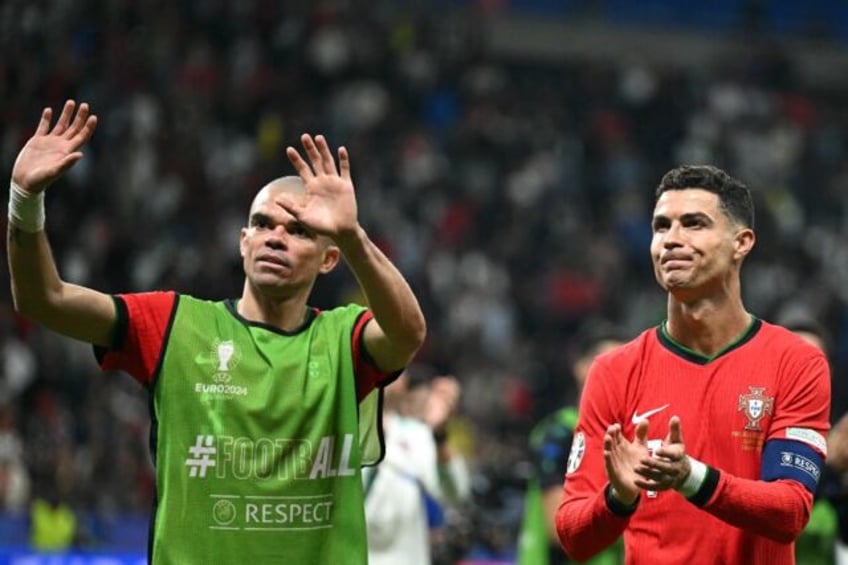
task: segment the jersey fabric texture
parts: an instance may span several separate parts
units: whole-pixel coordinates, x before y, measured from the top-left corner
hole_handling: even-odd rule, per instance
[[[829,369],[822,352],[781,327],[756,319],[739,339],[712,358],[706,358],[672,341],[662,326],[647,331],[623,347],[598,357],[591,369],[581,401],[580,415],[566,477],[564,501],[557,514],[558,531],[565,547],[582,558],[600,550],[624,531],[626,563],[677,564],[794,563],[793,542],[809,516],[813,496],[801,483],[780,476],[769,482],[761,480],[761,460],[765,443],[774,440],[790,440],[825,455],[830,399]],[[636,421],[649,419],[648,449],[656,449],[667,435],[670,416],[680,417],[686,453],[711,467],[699,493],[687,499],[675,491],[642,492],[635,511],[616,505],[609,495],[603,460],[603,437],[608,424],[622,423],[624,436],[633,440]]]
[[[550,543],[543,505],[543,493],[553,487],[561,487],[565,476],[568,456],[571,449],[574,430],[578,420],[578,411],[576,407],[569,406],[562,408],[542,419],[531,431],[529,442],[534,471],[534,475],[528,480],[524,506],[524,512],[518,550],[517,565],[557,565],[571,562],[558,543]],[[615,548],[611,548],[585,563],[592,565],[615,565],[620,562]]]
[[[356,304],[325,311],[310,310],[304,325],[290,333],[240,317],[233,301],[211,302],[169,292],[118,296],[115,301],[125,319],[125,343],[102,356],[103,368],[127,370],[150,388],[152,412],[151,447],[156,469],[157,503],[151,528],[150,561],[155,564],[186,563],[367,563],[366,536],[360,464],[377,462],[382,453],[379,437],[369,443],[359,433],[364,428],[379,436],[379,422],[361,426],[359,417],[379,419],[379,399],[373,388],[377,372],[363,378],[372,385],[361,387],[355,369],[365,354],[358,350],[361,331],[371,314]],[[364,461],[360,442],[367,443],[368,461]],[[150,373],[151,359],[158,357],[157,367]],[[171,304],[164,328],[164,308]]]

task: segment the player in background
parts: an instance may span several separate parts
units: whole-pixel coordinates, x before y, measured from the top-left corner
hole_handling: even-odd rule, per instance
[[[753,202],[747,186],[713,166],[684,166],[667,172],[656,191],[650,251],[656,278],[668,295],[666,320],[618,349],[598,357],[591,368],[582,399],[563,500],[557,514],[557,530],[565,550],[573,559],[586,560],[624,534],[626,563],[636,564],[794,563],[794,541],[807,522],[826,453],[830,397],[829,367],[823,352],[784,328],[762,321],[744,309],[739,270],[755,244]]]
[[[809,523],[800,539],[796,554],[799,563],[834,562],[838,565],[848,565],[848,485],[845,478],[848,471],[848,416],[843,405],[838,404],[833,400],[831,415],[833,426],[828,437],[828,456]],[[829,355],[833,347],[829,331],[813,316],[800,309],[789,308],[777,321]]]
[[[425,340],[425,323],[419,304],[401,274],[373,243],[359,223],[348,152],[340,147],[337,165],[324,137],[301,136],[309,164],[290,146],[286,153],[299,176],[276,179],[257,192],[238,242],[246,276],[240,298],[213,303],[173,292],[109,295],[61,280],[44,231],[44,190],[83,156],[81,149],[94,133],[97,120],[87,105],[68,100],[53,126],[51,109],[45,109],[34,135],[26,142],[15,162],[10,190],[8,247],[12,289],[16,310],[55,331],[92,344],[104,369],[124,369],[150,391],[152,411],[151,448],[156,467],[157,495],[148,556],[151,563],[367,563],[366,533],[360,465],[380,459],[378,396],[380,386],[403,369]],[[343,256],[368,300],[368,308],[352,305],[321,311],[307,305],[316,277],[332,270]]]
[[[834,547],[835,561],[836,565],[848,565],[848,413],[841,411],[833,415],[838,418],[828,438],[828,454],[827,471],[824,475],[824,485],[822,496],[829,501],[835,511],[836,519],[836,536]]]
[[[386,388],[384,400],[384,423],[386,455],[381,464],[362,470],[366,489],[365,510],[368,529],[369,564],[374,565],[430,565],[433,561],[433,546],[439,543],[445,525],[444,506],[465,501],[470,495],[470,474],[464,458],[447,443],[447,424],[457,407],[461,391],[459,381],[451,375],[437,375],[433,368],[414,363]]]
[[[578,416],[577,406],[568,405],[547,416],[534,426],[529,441],[535,472],[528,482],[525,498],[524,513],[518,548],[518,565],[553,565],[570,562],[560,545],[555,523],[556,512],[562,498],[562,486]],[[623,343],[622,332],[608,322],[590,319],[579,328],[575,340],[571,375],[575,382],[578,400],[584,386],[589,367],[596,356],[611,350]],[[619,562],[617,552],[608,550],[591,561],[595,565],[614,565]]]

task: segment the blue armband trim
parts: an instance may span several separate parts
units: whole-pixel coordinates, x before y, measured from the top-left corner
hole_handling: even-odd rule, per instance
[[[773,481],[779,479],[791,479],[803,484],[811,493],[815,494],[818,483],[824,463],[824,457],[816,450],[810,446],[799,441],[779,439],[773,439],[766,443],[762,454],[761,477],[763,481]]]

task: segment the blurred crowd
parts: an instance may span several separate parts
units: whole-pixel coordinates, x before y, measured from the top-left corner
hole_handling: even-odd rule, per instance
[[[709,68],[671,70],[626,60],[597,64],[493,59],[488,53],[479,9],[415,12],[413,2],[328,3],[255,1],[72,1],[5,2],[0,8],[0,113],[0,166],[8,177],[15,155],[33,130],[41,110],[70,98],[89,102],[100,121],[85,158],[47,195],[47,226],[63,278],[109,292],[171,288],[214,300],[240,293],[239,231],[252,195],[271,178],[293,173],[283,152],[302,132],[321,133],[350,150],[362,224],[412,282],[429,322],[429,339],[418,360],[459,378],[464,392],[451,436],[471,464],[473,500],[455,519],[464,542],[496,553],[512,546],[520,515],[529,428],[541,417],[574,397],[569,355],[575,330],[594,316],[615,322],[633,336],[665,315],[664,295],[654,283],[648,255],[653,189],[664,171],[681,163],[716,163],[749,184],[757,196],[759,244],[743,271],[747,307],[771,321],[798,310],[824,323],[833,334],[833,375],[843,376],[848,355],[848,109],[845,92],[809,88],[799,83],[790,62],[774,45],[729,57]],[[25,513],[33,499],[60,500],[81,515],[147,514],[154,496],[148,449],[148,400],[140,387],[124,374],[100,374],[90,348],[46,332],[14,314],[7,289],[0,305],[0,511]],[[360,299],[350,274],[341,269],[318,282],[316,307]],[[844,406],[844,384],[834,383],[835,405]],[[0,287],[9,289],[4,268]]]

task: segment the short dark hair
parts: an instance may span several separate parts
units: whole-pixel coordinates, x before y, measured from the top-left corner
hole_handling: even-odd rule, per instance
[[[665,174],[655,192],[655,200],[668,190],[703,189],[716,194],[719,199],[721,208],[732,220],[749,228],[754,228],[754,207],[751,193],[747,186],[721,169],[711,165],[686,165],[672,169]]]

